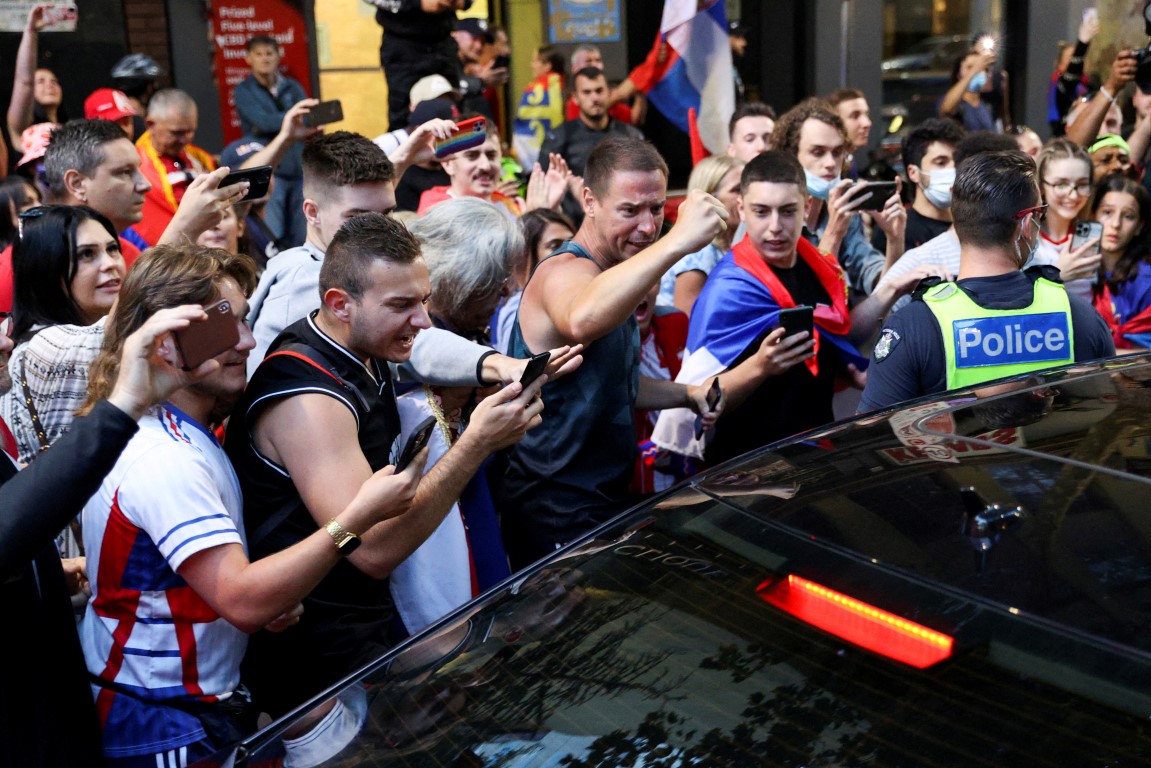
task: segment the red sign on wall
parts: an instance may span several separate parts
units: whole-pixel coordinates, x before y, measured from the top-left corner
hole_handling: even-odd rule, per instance
[[[211,27],[215,50],[215,75],[220,95],[224,142],[229,143],[242,137],[239,119],[234,107],[233,95],[234,87],[250,73],[245,60],[245,45],[251,36],[266,35],[275,38],[284,50],[280,71],[301,83],[307,93],[311,96],[311,82],[305,20],[301,11],[295,4],[284,0],[224,0],[213,3]]]

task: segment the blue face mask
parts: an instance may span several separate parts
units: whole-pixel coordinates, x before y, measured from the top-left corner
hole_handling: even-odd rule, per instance
[[[968,86],[968,90],[972,92],[980,92],[987,82],[987,77],[986,72],[980,71],[971,79]]]
[[[808,194],[820,200],[827,200],[829,195],[830,190],[839,180],[838,175],[835,179],[827,180],[813,174],[805,170],[806,183]]]

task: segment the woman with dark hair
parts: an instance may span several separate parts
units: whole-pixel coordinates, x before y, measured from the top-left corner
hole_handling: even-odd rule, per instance
[[[6,120],[11,142],[14,147],[21,147],[21,135],[26,128],[38,123],[52,123],[61,125],[68,120],[62,106],[63,98],[61,86],[54,72],[46,68],[37,67],[39,32],[53,22],[54,13],[50,4],[38,4],[31,7],[16,56],[14,80]]]
[[[503,354],[507,354],[512,329],[518,309],[523,289],[537,264],[574,236],[576,225],[564,214],[548,208],[537,208],[524,214],[519,220],[525,245],[521,253],[513,255],[511,262],[510,292],[497,311],[491,323],[491,344]]]
[[[45,206],[28,211],[20,216],[21,233],[13,248],[14,300],[11,334],[16,345],[8,364],[11,387],[0,399],[0,416],[8,425],[16,439],[20,462],[29,462],[70,429],[76,409],[85,401],[89,367],[103,344],[103,320],[117,298],[126,269],[114,228],[107,219],[87,206]],[[66,530],[59,541],[63,557],[72,558],[81,555],[77,531]]]
[[[16,239],[18,231],[18,216],[31,208],[40,205],[40,194],[34,185],[22,176],[14,175],[0,181],[0,250],[8,247]]]
[[[1143,186],[1120,174],[1110,174],[1098,183],[1091,204],[1092,217],[1104,225],[1101,243],[1102,257],[1099,278],[1095,291],[1095,307],[1111,327],[1117,349],[1151,348],[1151,265],[1147,262],[1151,253],[1151,233],[1146,229],[1151,216],[1151,199]]]

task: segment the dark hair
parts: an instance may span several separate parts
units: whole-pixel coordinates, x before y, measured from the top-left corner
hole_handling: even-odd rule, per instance
[[[17,222],[15,216],[9,215],[14,211],[17,215],[29,202],[27,191],[32,182],[19,175],[12,175],[0,181],[0,249],[5,248],[15,240],[18,232]]]
[[[1015,215],[1020,211],[1035,206],[1039,200],[1037,169],[1033,160],[1017,149],[1011,151],[980,153],[967,158],[959,164],[953,189],[952,212],[956,233],[960,241],[981,247],[998,247],[1010,244],[1018,222]]]
[[[1107,281],[1109,286],[1114,290],[1136,275],[1139,263],[1151,256],[1151,205],[1151,198],[1144,186],[1120,173],[1111,173],[1101,179],[1096,185],[1089,207],[1093,216],[1098,210],[1106,194],[1110,192],[1130,194],[1134,199],[1139,209],[1141,231],[1136,234],[1114,267]]]
[[[963,139],[965,133],[963,128],[953,120],[941,118],[930,118],[925,120],[908,134],[903,141],[902,154],[902,160],[905,168],[911,165],[920,166],[927,149],[931,144],[937,142],[950,145],[954,150]]]
[[[44,158],[46,184],[53,196],[59,199],[67,193],[63,177],[68,170],[74,170],[91,178],[105,159],[104,145],[116,141],[130,141],[117,123],[100,119],[72,121],[54,130],[51,134]]]
[[[279,43],[274,37],[267,35],[256,35],[249,38],[245,45],[246,52],[251,52],[257,46],[262,45],[272,47],[279,51],[280,47]]]
[[[740,182],[740,194],[745,195],[752,184],[764,182],[770,183],[795,184],[806,194],[806,177],[802,166],[794,154],[777,149],[773,149],[761,153],[746,164],[742,172]]]
[[[651,143],[642,139],[619,135],[612,135],[600,142],[589,156],[585,166],[585,184],[598,199],[606,195],[612,178],[616,172],[660,172],[666,181],[669,176],[668,166],[660,154]]]
[[[127,273],[115,308],[106,323],[102,349],[89,370],[88,397],[79,413],[87,413],[97,401],[110,395],[119,371],[119,359],[125,340],[159,310],[189,304],[207,305],[220,298],[220,285],[226,279],[233,279],[245,295],[250,295],[256,284],[256,267],[250,256],[233,254],[223,249],[211,248],[188,243],[180,245],[158,245],[145,250]]]
[[[837,130],[847,147],[851,143],[842,120],[824,99],[814,97],[805,100],[783,114],[776,123],[772,140],[773,149],[782,150],[798,156],[799,142],[802,127],[807,120],[812,119],[825,123]]]
[[[305,142],[302,154],[304,176],[305,196],[315,198],[323,191],[356,184],[394,181],[395,169],[383,150],[364,136],[346,131],[337,131],[332,133],[319,135]]]
[[[734,133],[737,123],[744,118],[749,117],[765,117],[776,120],[776,112],[771,106],[762,102],[754,101],[752,102],[747,102],[738,106],[733,113],[728,125],[729,140],[734,140]]]
[[[552,72],[564,77],[566,69],[566,58],[562,52],[552,45],[542,45],[536,49],[536,54],[539,59],[547,63],[550,67]]]
[[[536,254],[544,232],[549,224],[555,224],[567,227],[574,235],[576,227],[569,217],[561,212],[545,208],[536,208],[522,215],[519,220],[523,233],[525,244],[523,259],[525,263],[512,263],[512,269],[524,269],[529,275],[536,265]]]
[[[586,79],[593,80],[606,77],[604,70],[593,66],[586,66],[573,73],[571,81],[571,85],[574,91],[576,79],[582,77]]]
[[[355,300],[361,299],[367,287],[367,271],[373,261],[380,260],[400,264],[410,264],[421,256],[419,243],[404,225],[389,216],[374,212],[368,212],[354,215],[344,223],[333,237],[327,248],[319,276],[319,293],[322,298],[329,289],[340,288]]]
[[[861,90],[853,88],[840,88],[823,97],[832,108],[836,108],[840,103],[851,100],[861,98],[866,98],[864,93]]]
[[[991,131],[968,132],[956,146],[954,154],[954,159],[956,166],[968,158],[981,153],[1006,152],[1018,150],[1018,145],[1013,137],[1004,134]]]
[[[83,324],[84,320],[71,292],[70,284],[77,271],[76,233],[81,224],[90,220],[98,222],[114,241],[117,237],[114,227],[103,215],[86,206],[49,205],[32,209],[21,218],[21,234],[14,244],[12,256],[14,294],[13,298],[12,337],[16,343],[27,341],[34,326],[69,324]]]

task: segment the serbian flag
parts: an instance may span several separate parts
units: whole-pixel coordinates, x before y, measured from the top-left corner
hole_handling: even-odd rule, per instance
[[[536,79],[525,88],[516,112],[513,131],[513,150],[522,167],[530,171],[539,158],[540,149],[548,133],[558,127],[564,120],[563,77],[556,73],[548,72]]]
[[[659,35],[653,48],[644,62],[632,71],[629,77],[639,90],[646,93],[650,102],[670,121],[689,133],[688,110],[693,108],[699,116],[699,129],[705,146],[713,154],[723,153],[729,142],[727,124],[735,108],[733,68],[724,1],[719,0],[666,0]]]
[[[695,386],[728,369],[751,344],[776,328],[780,309],[793,307],[797,304],[746,236],[712,270],[692,310],[685,356],[676,382]],[[863,370],[869,363],[845,337],[850,329],[846,278],[837,261],[800,238],[797,244],[798,257],[809,265],[832,300],[832,306],[818,305],[814,311],[816,351],[825,343],[830,343],[839,350],[845,361]],[[651,439],[659,448],[703,459],[707,433],[701,441],[695,438],[695,414],[686,408],[662,410]],[[813,376],[818,374],[818,359],[814,356],[805,363]]]
[[[1151,306],[1146,306],[1129,318],[1123,319],[1116,300],[1106,282],[1102,282],[1102,288],[1095,294],[1094,304],[1097,311],[1104,319],[1112,331],[1114,343],[1117,350],[1122,349],[1151,348]]]

